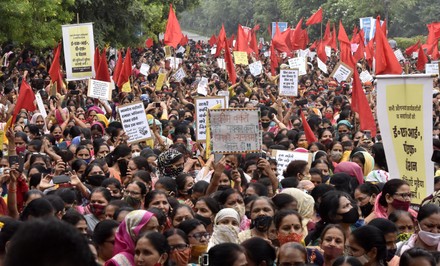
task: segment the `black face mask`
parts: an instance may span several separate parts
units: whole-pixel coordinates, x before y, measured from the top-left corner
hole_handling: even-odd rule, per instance
[[[263,128],[268,128],[270,126],[270,122],[263,122],[261,123]]]
[[[218,187],[218,191],[223,191],[232,187],[229,186],[227,185],[219,185]]]
[[[387,255],[386,260],[387,262],[391,261],[393,257],[394,257],[397,250],[398,249],[388,249],[387,251]]]
[[[101,186],[102,182],[106,179],[106,176],[104,175],[93,175],[88,177],[88,184],[89,184],[96,187],[99,186]]]
[[[365,218],[371,213],[374,207],[374,205],[373,205],[369,202],[363,206],[360,206],[361,212],[362,212],[362,216]]]
[[[258,216],[260,217],[256,217],[251,223],[251,228],[254,228],[261,232],[267,232],[270,226],[272,221],[272,217],[268,216]]]
[[[212,222],[210,218],[205,217],[198,214],[197,215],[196,213],[195,218],[200,221],[206,226],[210,225]]]
[[[357,206],[352,206],[354,207],[347,212],[348,213],[340,214],[343,218],[342,219],[342,223],[352,224],[357,222],[359,218],[359,214],[357,208]]]

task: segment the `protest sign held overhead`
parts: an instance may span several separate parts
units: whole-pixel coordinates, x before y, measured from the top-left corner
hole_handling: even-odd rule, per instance
[[[134,103],[121,106],[118,107],[119,114],[124,131],[129,138],[127,143],[135,143],[143,141],[152,138],[152,136],[142,101],[138,103]]]
[[[297,96],[298,94],[298,84],[299,70],[297,69],[281,69],[280,73],[279,94],[285,96]]]
[[[207,128],[207,113],[209,109],[219,104],[221,108],[225,108],[226,104],[225,97],[204,97],[202,98],[195,98],[195,110],[196,132],[196,137],[197,141],[203,142],[206,140]]]

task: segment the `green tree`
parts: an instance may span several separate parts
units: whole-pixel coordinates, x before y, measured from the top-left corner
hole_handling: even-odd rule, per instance
[[[68,9],[74,5],[74,0],[42,0],[36,1],[22,0],[18,1],[12,0],[2,0],[0,6],[0,14],[2,14],[2,26],[0,29],[0,42],[13,42],[25,46],[29,46],[37,48],[41,48],[54,47],[56,43],[61,39],[61,25],[69,23],[73,18],[74,14]]]

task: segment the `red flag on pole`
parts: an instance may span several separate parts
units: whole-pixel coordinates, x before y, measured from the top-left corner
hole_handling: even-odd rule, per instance
[[[330,45],[330,44],[332,40],[332,38],[330,26],[330,22],[328,21],[326,25],[326,28],[324,34],[323,40],[322,40],[324,45]]]
[[[376,22],[376,29],[375,36],[376,46],[375,61],[376,59],[375,69],[376,75],[383,74],[402,74],[402,68],[396,57],[383,32],[380,25],[380,19],[381,18],[377,17]]]
[[[338,50],[337,43],[336,27],[335,24],[333,24],[332,37],[330,45],[330,47],[336,51]]]
[[[21,83],[19,92],[16,104],[13,111],[12,122],[12,124],[14,124],[17,116],[21,109],[25,109],[29,112],[35,111],[36,109],[35,105],[34,104],[35,99],[35,95],[32,89],[28,83],[27,83],[25,78],[23,78]]]
[[[278,58],[276,54],[276,53],[273,42],[270,47],[270,65],[272,77],[276,75],[276,70],[278,67]]]
[[[358,113],[360,118],[360,130],[371,130],[371,136],[375,138],[377,130],[376,125],[370,106],[363,90],[361,82],[359,77],[359,73],[355,69],[353,76],[352,101],[352,110]]]
[[[417,51],[420,44],[420,39],[417,43],[409,47],[405,50],[405,54],[408,56],[412,56],[410,55],[414,54],[412,53]]]
[[[130,77],[132,70],[131,53],[130,48],[127,48],[127,51],[124,60],[123,65],[121,69],[117,84],[119,88],[123,88],[122,87],[125,83],[129,82]]]
[[[423,50],[422,46],[420,46],[419,49],[418,53],[418,57],[416,66],[417,70],[422,71],[425,69],[425,65],[428,63],[428,59]]]
[[[300,113],[301,119],[303,125],[304,131],[306,138],[307,142],[310,144],[314,142],[317,142],[317,139],[313,132],[304,115],[301,108],[299,109]]]
[[[213,34],[209,40],[208,42],[211,47],[215,45],[214,44],[218,43],[217,42],[217,40],[215,34]]]
[[[63,82],[61,74],[60,59],[61,48],[61,44],[60,42],[56,48],[55,47],[54,53],[54,57],[51,66],[49,70],[49,74],[52,82],[54,83],[57,82],[57,91],[60,92],[63,86]]]
[[[235,67],[232,58],[231,53],[229,47],[228,41],[225,37],[225,58],[226,68],[228,73],[229,79],[232,84],[235,84],[237,79],[236,74]]]
[[[106,49],[104,48],[100,57],[100,61],[99,65],[95,78],[97,80],[106,81],[104,82],[109,82],[111,81],[109,73],[108,68],[106,53]]]
[[[321,7],[306,21],[306,24],[307,26],[315,24],[321,23],[323,18],[323,11]]]
[[[170,6],[169,14],[164,37],[164,41],[165,45],[168,45],[173,47],[176,48],[178,44],[179,44],[183,37],[183,36],[179,23],[172,7],[171,3]]]
[[[276,26],[276,30],[272,40],[272,43],[275,49],[281,52],[285,52],[289,55],[291,51],[290,50],[286,43],[285,38],[282,36],[277,23]]]
[[[247,36],[244,31],[242,25],[238,24],[237,35],[235,46],[234,50],[237,51],[247,52],[248,50],[248,40]]]
[[[257,40],[257,36],[256,36],[257,34],[255,30],[252,30],[251,35],[251,40],[249,48],[254,52],[255,52],[256,56],[260,55],[259,54],[259,50]]]
[[[343,26],[342,21],[340,21],[339,26],[338,38],[340,46],[340,50],[341,52],[340,57],[341,61],[348,65],[349,66],[354,70],[355,70],[356,62],[355,63],[351,52],[351,44],[349,40],[345,30]]]

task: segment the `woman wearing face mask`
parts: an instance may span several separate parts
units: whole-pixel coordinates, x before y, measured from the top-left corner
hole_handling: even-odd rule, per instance
[[[411,248],[416,247],[422,248],[429,251],[440,251],[440,207],[436,205],[432,204],[428,204],[421,207],[417,216],[417,225],[416,234],[414,234],[406,241],[398,243],[396,255],[400,256],[407,250]]]
[[[241,219],[240,228],[241,231],[248,229],[249,229],[251,220],[247,218],[245,214],[245,206],[244,202],[243,197],[240,193],[235,190],[230,188],[223,191],[220,195],[218,199],[218,200],[220,204],[223,208],[232,208],[237,211]]]
[[[112,197],[112,201],[115,200],[121,200],[123,196],[122,189],[123,188],[121,184],[117,179],[111,178],[106,178],[101,184],[101,186],[107,188],[110,192]]]
[[[105,209],[111,200],[111,195],[109,191],[105,188],[101,187],[98,187],[93,190],[91,194],[89,207],[91,213],[84,216],[86,220],[89,231],[93,231],[97,223],[105,219]]]
[[[103,168],[97,163],[93,162],[87,166],[83,176],[85,180],[85,182],[93,187],[99,187],[106,178]]]
[[[330,146],[333,141],[333,135],[331,131],[327,129],[320,129],[318,133],[318,138],[320,143],[321,143],[327,148]]]
[[[374,208],[374,218],[388,218],[389,214],[396,210],[401,210],[410,212],[413,217],[417,217],[417,212],[409,208],[411,203],[411,193],[409,184],[405,181],[400,179],[392,179],[383,185],[382,191],[377,197]]]
[[[158,221],[154,214],[148,211],[142,210],[136,210],[131,212],[130,212],[120,224],[116,232],[115,237],[115,241],[113,253],[113,257],[106,262],[105,266],[114,266],[135,265],[135,254],[136,240],[142,233],[150,231],[157,231]]]
[[[416,225],[415,222],[415,218],[408,212],[400,210],[397,210],[393,212],[388,216],[388,219],[396,225],[398,230],[397,242],[406,241],[414,234]]]
[[[275,213],[275,206],[269,198],[265,197],[260,197],[251,202],[250,208],[251,228],[247,230],[240,232],[238,236],[240,243],[244,241],[253,237],[259,237],[268,240],[268,232],[270,227],[272,223],[273,217]]]
[[[183,231],[188,237],[191,248],[191,256],[190,263],[198,263],[199,257],[207,251],[208,247],[208,242],[211,235],[207,232],[203,223],[196,219],[190,219],[184,221],[179,225],[179,229]]]
[[[214,220],[214,228],[213,233],[208,245],[208,250],[214,246],[223,243],[234,243],[238,244],[239,242],[238,234],[240,230],[239,228],[240,222],[240,218],[238,214],[234,209],[230,208],[224,208],[218,212]]]
[[[321,238],[320,247],[323,251],[324,261],[324,265],[332,265],[336,259],[344,254],[344,251],[346,239],[343,229],[338,225],[332,224],[328,224],[323,231],[320,238]]]
[[[218,203],[215,199],[208,197],[203,197],[198,200],[194,206],[195,218],[199,220],[206,226],[206,230],[210,233],[212,233],[213,229],[213,222],[215,217],[220,210],[220,207]]]
[[[302,131],[301,131],[294,137],[293,142],[293,143],[296,148],[301,148],[308,149],[308,142],[306,138],[305,133]]]
[[[262,126],[263,132],[267,132],[271,130],[271,125],[273,113],[272,115],[268,110],[264,110],[263,112],[262,110],[260,121]]]
[[[170,149],[160,154],[158,158],[158,166],[161,176],[174,178],[176,177],[183,172],[185,159],[184,158],[183,154],[178,151],[174,149]]]
[[[385,240],[382,231],[373,226],[367,225],[359,228],[355,230],[350,234],[349,239],[349,244],[347,246],[349,255],[357,258],[363,265],[372,266],[387,265],[386,259],[387,253],[387,249]]]
[[[85,161],[86,163],[90,163],[92,158],[90,151],[86,146],[81,145],[77,147],[75,151],[75,156],[77,159],[81,159]]]
[[[192,188],[193,190],[194,183],[194,179],[191,175],[187,174],[181,174],[176,177],[177,191],[178,191],[177,195],[177,198],[180,203],[185,204],[192,206],[193,204],[191,200]]]
[[[62,137],[63,137],[62,132],[63,134],[63,131],[60,125],[53,125],[50,129],[50,133],[55,139],[57,146],[60,143],[64,141]]]
[[[335,167],[340,163],[343,156],[343,147],[341,143],[337,141],[334,141],[330,146],[328,151],[329,157],[330,160],[333,166],[334,167]]]
[[[291,242],[303,243],[304,233],[303,235],[302,217],[296,211],[290,210],[283,210],[276,213],[274,217],[274,223],[277,234],[277,239],[276,244],[280,247],[286,243]]]
[[[132,208],[136,210],[141,208],[143,205],[143,200],[146,194],[146,187],[144,183],[137,181],[131,181],[126,187],[124,191],[124,195],[123,200],[125,200]]]
[[[191,249],[187,235],[182,230],[178,229],[171,229],[164,232],[164,235],[167,240],[168,244],[170,247],[169,260],[174,263],[178,266],[186,266],[189,262],[191,255]]]
[[[392,222],[387,219],[381,218],[377,218],[373,220],[367,225],[369,225],[374,226],[380,230],[384,236],[386,244],[387,250],[387,255],[386,260],[389,264],[394,257],[397,249],[396,248],[396,242],[398,231],[396,225]]]
[[[372,214],[377,195],[381,192],[380,191],[379,188],[375,185],[371,183],[360,184],[355,190],[354,197],[355,198],[362,213],[362,217],[363,217],[366,223],[367,223],[372,220],[371,219],[370,215]]]

